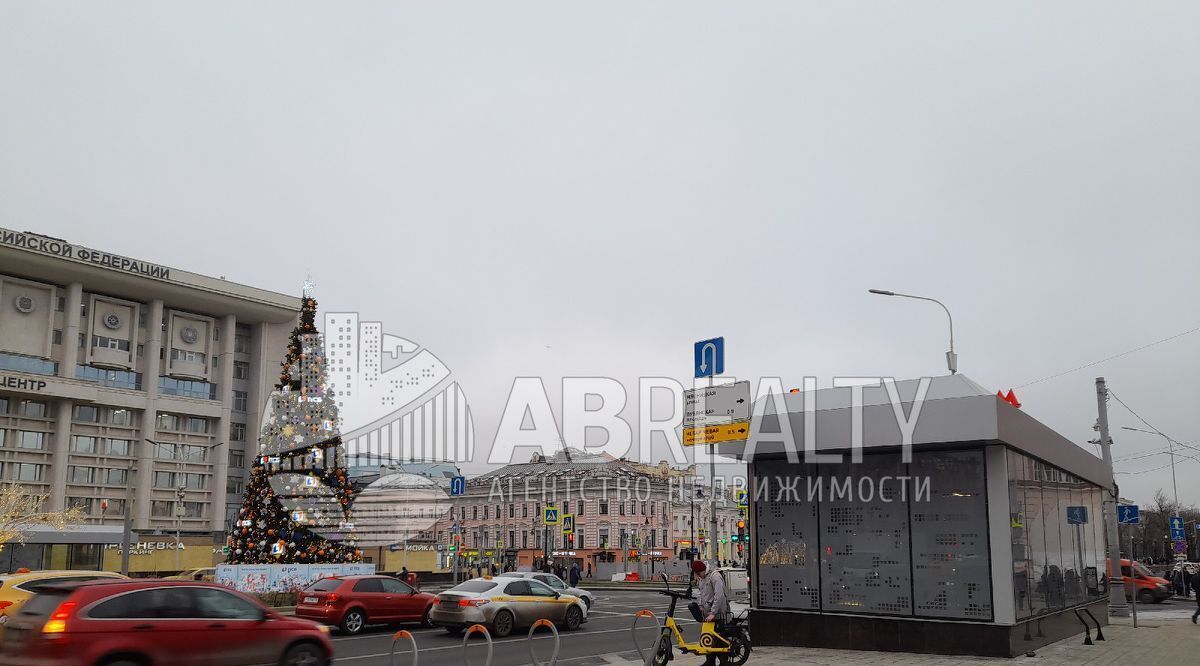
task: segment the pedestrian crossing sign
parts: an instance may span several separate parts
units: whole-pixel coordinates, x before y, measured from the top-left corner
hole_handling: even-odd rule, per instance
[[[560,521],[559,516],[560,516],[558,507],[545,507],[544,510],[543,521],[544,525],[558,525]]]
[[[575,527],[575,518],[573,514],[562,514],[562,530],[563,534],[573,534]]]

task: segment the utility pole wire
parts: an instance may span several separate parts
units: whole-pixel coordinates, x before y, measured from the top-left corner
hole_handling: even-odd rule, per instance
[[[1069,374],[1131,354],[1200,331],[1200,326],[1177,334],[1133,349],[1125,351],[1115,355],[1079,366],[1071,369],[1018,385],[1014,388],[1022,388],[1060,377]]]

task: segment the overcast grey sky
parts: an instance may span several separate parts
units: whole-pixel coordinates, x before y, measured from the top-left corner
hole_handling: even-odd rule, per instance
[[[934,305],[866,295],[873,286],[940,297],[954,312],[961,371],[989,388],[1006,389],[1200,326],[1200,4],[1194,2],[926,3],[490,2],[0,2],[0,224],[293,294],[311,271],[324,309],[355,310],[430,348],[452,368],[472,401],[479,441],[490,441],[514,375],[542,375],[554,389],[563,375],[608,375],[635,386],[638,375],[690,376],[692,340],[726,335],[729,371],[745,377],[865,375],[914,376],[944,372],[945,318]],[[1165,433],[1200,447],[1195,388],[1200,370],[1200,334],[1018,390],[1026,411],[1080,444],[1094,435],[1094,376],[1104,374],[1117,394]],[[1142,500],[1171,485],[1168,469],[1121,477],[1122,494]],[[1118,458],[1163,448],[1155,436],[1116,432]],[[1200,462],[1179,460],[1182,497],[1200,504]],[[1168,462],[1161,454],[1118,463],[1118,471],[1150,470]],[[1114,403],[1114,426],[1142,424]]]

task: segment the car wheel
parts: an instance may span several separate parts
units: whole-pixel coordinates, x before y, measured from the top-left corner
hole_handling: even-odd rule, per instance
[[[347,612],[340,625],[341,631],[346,634],[352,635],[360,633],[366,624],[366,618],[363,612],[357,609],[354,609]]]
[[[1145,605],[1157,602],[1157,600],[1153,592],[1146,589],[1138,591],[1138,603]]]
[[[310,643],[302,643],[290,647],[285,654],[280,662],[281,666],[324,666],[328,661],[323,651],[317,646]]]
[[[434,626],[430,616],[431,616],[432,605],[425,609],[421,618],[420,623],[421,627],[428,628]]]
[[[497,613],[493,619],[491,632],[494,637],[501,638],[508,636],[513,631],[515,619],[512,613],[506,610],[502,610]]]
[[[452,636],[459,636],[463,634],[464,628],[460,626],[445,626],[444,628],[447,633]]]
[[[567,610],[564,621],[564,625],[567,630],[572,631],[576,630],[581,626],[583,619],[583,612],[577,605],[571,605]]]

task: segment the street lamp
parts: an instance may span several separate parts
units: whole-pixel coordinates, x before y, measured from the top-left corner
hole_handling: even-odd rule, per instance
[[[941,306],[946,313],[949,321],[950,329],[950,348],[946,355],[946,361],[951,375],[956,374],[957,370],[957,356],[954,350],[953,321],[950,312],[946,306],[936,299],[884,290],[874,289],[868,289],[869,293],[886,296],[895,296],[927,301],[933,302]]]

